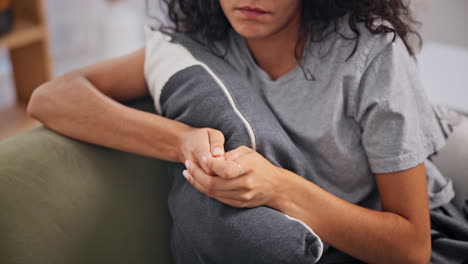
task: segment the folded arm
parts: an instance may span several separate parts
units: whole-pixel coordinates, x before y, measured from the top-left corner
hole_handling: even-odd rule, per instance
[[[286,170],[284,180],[287,184],[283,183],[284,191],[278,193],[284,197],[277,199],[276,209],[302,220],[313,228],[322,239],[337,248],[359,259],[373,263],[428,263],[431,255],[430,222],[425,170],[424,163],[416,167],[399,172],[376,175],[376,181],[380,194],[383,211],[370,210],[347,202],[327,192],[316,185]]]
[[[79,140],[146,156],[172,161],[180,161],[180,147],[183,133],[190,129],[188,125],[153,114],[128,107],[118,102],[140,98],[149,94],[144,75],[144,48],[131,54],[102,62],[71,72],[42,85],[35,90],[31,98],[27,111],[33,117],[41,121],[45,126],[57,132]]]
[[[431,255],[430,221],[425,167],[423,163],[413,168],[399,172],[375,175],[380,195],[383,211],[371,210],[348,202],[335,196],[311,182],[290,171],[275,166],[255,151],[246,147],[242,147],[226,153],[226,160],[206,158],[207,165],[220,177],[211,177],[188,161],[188,170],[184,173],[188,180],[200,191],[222,202],[237,207],[252,207],[266,205],[300,220],[312,228],[323,241],[354,257],[370,263],[428,263]]]

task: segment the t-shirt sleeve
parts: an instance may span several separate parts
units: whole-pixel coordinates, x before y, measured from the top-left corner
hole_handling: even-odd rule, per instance
[[[388,39],[377,41],[372,49],[375,55],[369,54],[367,66],[365,66],[355,97],[355,118],[362,128],[361,141],[373,173],[384,173],[400,171],[414,167],[423,162],[433,153],[440,149],[445,143],[445,139],[438,124],[431,104],[420,81],[415,61],[409,54],[402,40],[398,38],[393,41]]]

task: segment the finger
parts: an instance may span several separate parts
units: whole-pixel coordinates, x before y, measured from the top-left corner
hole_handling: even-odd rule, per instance
[[[215,157],[223,156],[225,151],[224,150],[225,137],[221,131],[213,129],[209,130],[208,130],[210,146],[211,154]]]
[[[236,191],[229,191],[225,192],[215,191],[210,191],[205,188],[205,187],[195,180],[193,176],[186,170],[184,170],[183,173],[184,176],[194,187],[196,189],[200,192],[206,194],[206,195],[223,203],[231,206],[240,208],[245,207],[247,207],[247,201],[244,201],[237,198],[241,196],[242,192]]]
[[[225,158],[228,160],[235,160],[241,156],[251,152],[254,152],[254,150],[246,146],[243,146],[243,145],[225,153]]]
[[[242,208],[244,208],[249,207],[247,203],[245,202],[234,199],[224,198],[220,198],[216,199],[223,203],[229,205],[233,207]]]
[[[239,191],[245,189],[242,187],[243,181],[239,181],[227,180],[223,178],[216,176],[207,175],[204,171],[195,164],[190,164],[190,168],[188,171],[193,177],[196,181],[205,187],[206,189],[216,191]]]
[[[255,166],[258,161],[259,156],[261,156],[261,155],[254,151],[243,155],[237,158],[234,162],[239,164],[242,170],[242,174],[245,174],[251,172],[253,166]]]
[[[233,190],[231,191],[227,191],[211,190],[207,188],[202,184],[198,181],[196,179],[191,173],[184,169],[183,174],[183,175],[198,191],[218,200],[222,198],[223,199],[235,200],[235,197],[239,197],[241,195],[241,191],[237,191]]]
[[[190,184],[195,187],[198,191],[207,195],[211,197],[212,197],[212,194],[209,194],[209,191],[201,184],[196,180],[194,178],[187,169],[182,172],[183,175]]]
[[[230,179],[242,176],[247,174],[251,172],[254,165],[257,159],[255,155],[260,155],[255,151],[249,148],[242,146],[230,152],[237,157],[236,158],[228,157],[228,152],[226,153],[226,157],[224,161],[217,160],[213,160],[208,162],[208,166],[215,174],[220,176],[224,178]]]
[[[206,162],[203,162],[203,157],[212,157],[212,155],[210,151],[210,148],[209,143],[208,144],[204,145],[200,145],[194,149],[192,153],[192,157],[194,158],[194,162],[195,162],[201,166],[205,172],[211,175],[214,175],[214,173],[207,167]],[[207,132],[207,137],[208,143],[209,141],[209,136]]]
[[[201,159],[200,164],[198,164],[206,173],[213,176],[217,176],[217,174],[210,168],[209,164],[214,160],[225,160],[225,156],[213,157],[210,155],[208,156],[203,156]]]
[[[227,160],[213,159],[214,160],[209,160],[207,163],[208,167],[217,175],[223,178],[228,179],[232,179],[240,176],[244,174],[241,164],[240,164],[236,161],[231,160]]]

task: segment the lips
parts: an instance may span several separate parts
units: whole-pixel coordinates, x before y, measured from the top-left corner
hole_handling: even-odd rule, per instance
[[[253,7],[246,6],[238,9],[239,11],[249,18],[255,18],[266,14],[269,13],[261,9]]]

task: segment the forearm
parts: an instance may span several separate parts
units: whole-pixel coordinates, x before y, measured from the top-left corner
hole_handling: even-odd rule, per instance
[[[69,79],[65,78],[54,83],[45,84],[35,91],[28,106],[28,111],[30,115],[38,119],[46,126],[53,130],[70,137],[83,141],[146,156],[166,160],[180,162],[180,142],[185,132],[192,128],[188,125],[153,114],[137,110],[123,105],[104,95],[84,78],[73,78]],[[67,89],[62,89],[65,84]]]
[[[414,224],[396,213],[375,211],[349,203],[327,192],[316,185],[289,171],[285,171],[282,187],[281,194],[272,207],[286,214],[301,220],[310,226],[324,241],[345,252],[359,259],[372,263],[418,263],[427,256],[427,241],[417,233]]]

